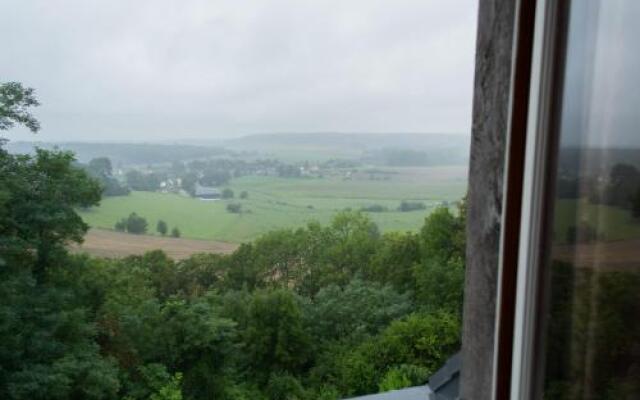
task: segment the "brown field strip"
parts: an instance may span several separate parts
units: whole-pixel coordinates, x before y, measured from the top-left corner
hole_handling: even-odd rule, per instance
[[[162,237],[146,235],[136,235],[100,229],[91,229],[85,236],[84,244],[72,246],[72,251],[78,253],[85,252],[95,256],[114,258],[119,258],[131,255],[140,255],[148,251],[160,249],[175,259],[184,259],[195,253],[214,253],[227,254],[233,252],[238,246],[237,244],[195,239]]]
[[[553,250],[553,258],[562,261],[572,263],[578,267],[597,268],[611,270],[636,270],[640,269],[640,260],[638,257],[638,249],[640,249],[640,239],[632,239],[628,240],[624,240],[605,242],[595,242],[587,244],[567,245],[563,245],[555,246]]]

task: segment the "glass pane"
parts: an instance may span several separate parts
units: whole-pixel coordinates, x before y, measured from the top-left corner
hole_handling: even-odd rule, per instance
[[[640,75],[640,23],[640,2],[633,0],[582,0],[571,2],[560,128],[560,148],[554,207],[549,300],[546,318],[546,364],[544,386],[544,399],[640,399]]]

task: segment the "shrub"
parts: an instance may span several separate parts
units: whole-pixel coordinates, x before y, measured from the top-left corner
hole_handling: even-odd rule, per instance
[[[226,208],[228,212],[238,214],[242,212],[242,205],[238,203],[229,203]]]
[[[181,235],[181,234],[180,230],[176,227],[174,227],[171,231],[171,236],[175,238],[179,238]]]
[[[229,189],[230,188],[226,188],[222,191],[221,196],[224,199],[229,199],[234,198],[234,194],[233,190]]]
[[[168,228],[166,222],[162,220],[160,220],[157,222],[157,226],[156,228],[157,232],[164,236],[167,234]]]
[[[129,215],[126,221],[126,228],[127,232],[135,234],[141,234],[146,233],[147,229],[147,223],[146,219],[140,216],[139,216],[134,212]]]
[[[240,199],[247,199],[248,197],[248,192],[246,191],[242,191],[240,194]]]

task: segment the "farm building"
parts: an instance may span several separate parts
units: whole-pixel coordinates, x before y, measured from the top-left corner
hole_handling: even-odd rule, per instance
[[[221,192],[217,188],[204,186],[197,184],[195,188],[195,196],[201,200],[217,200],[221,198]]]

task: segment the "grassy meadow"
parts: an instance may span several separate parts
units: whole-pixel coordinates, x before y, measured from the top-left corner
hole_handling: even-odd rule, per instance
[[[599,204],[593,204],[585,199],[576,200],[570,199],[564,199],[556,202],[554,213],[555,213],[555,219],[554,233],[558,242],[562,243],[566,242],[567,230],[574,224],[576,219],[593,227],[597,227],[597,233],[600,238],[605,241],[616,241],[640,238],[640,225],[637,220],[632,216],[630,211],[621,208]]]
[[[388,207],[388,212],[368,213],[383,231],[396,231],[417,230],[422,224],[425,216],[435,207],[445,201],[455,201],[460,199],[466,191],[466,167],[426,167],[422,168],[396,168],[389,171],[390,180],[375,180],[364,177],[348,180],[338,177],[314,178],[283,178],[259,176],[248,176],[232,180],[228,187],[235,192],[236,198],[231,200],[203,201],[179,195],[150,192],[133,192],[128,196],[104,198],[99,207],[80,212],[83,218],[93,228],[112,229],[116,221],[134,212],[146,218],[149,224],[149,233],[155,233],[156,222],[161,218],[168,223],[170,229],[176,225],[184,237],[238,243],[253,239],[265,232],[279,228],[295,228],[314,220],[327,224],[336,212],[347,208],[358,209],[362,207],[377,204]],[[422,201],[427,205],[426,210],[399,213],[396,209],[402,200]],[[240,214],[229,213],[225,208],[229,202],[241,203],[244,212]],[[249,198],[242,200],[237,197],[243,190],[248,192]]]

